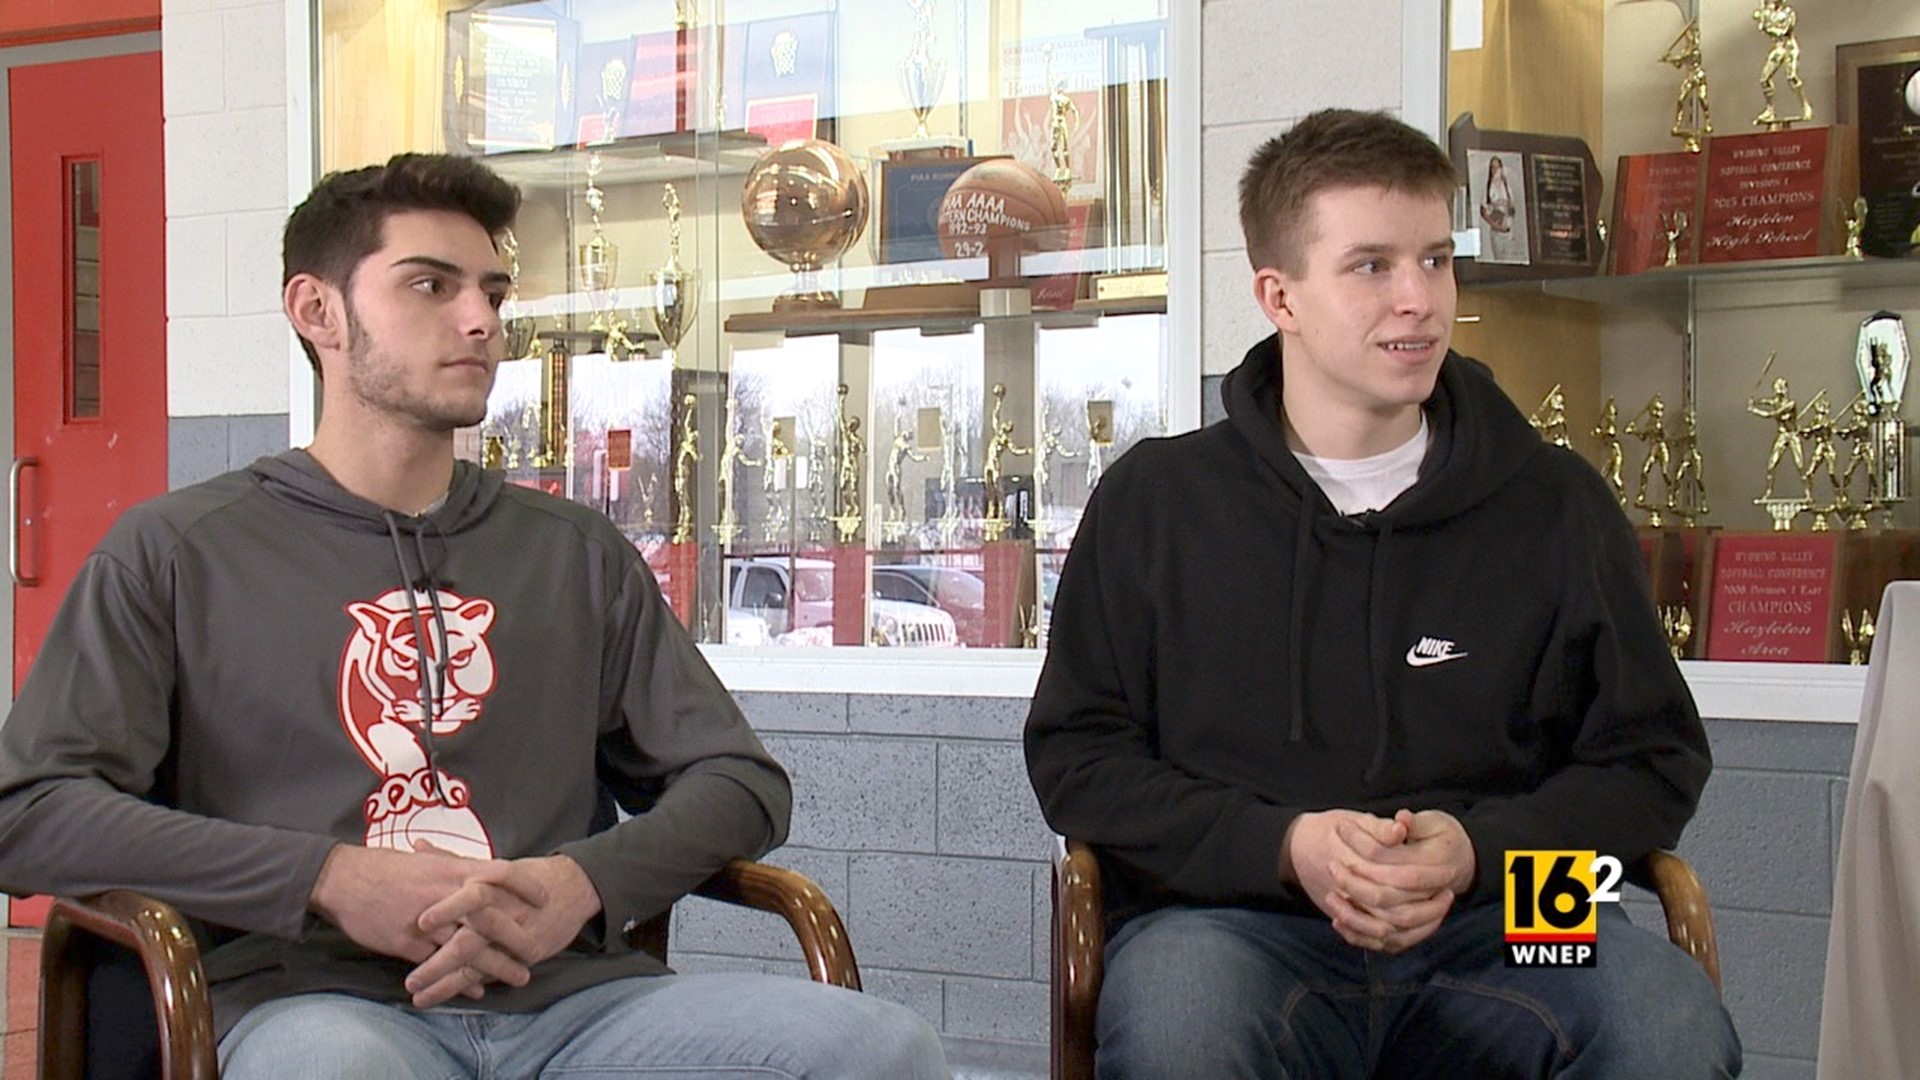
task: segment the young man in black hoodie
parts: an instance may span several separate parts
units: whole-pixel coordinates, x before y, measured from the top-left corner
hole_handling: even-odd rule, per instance
[[[1049,652],[1025,732],[1031,777],[1050,825],[1099,852],[1111,925],[1097,1029],[1102,1077],[1720,1077],[1739,1073],[1739,1041],[1707,978],[1684,953],[1602,904],[1596,967],[1545,971],[1505,966],[1501,893],[1505,851],[1586,848],[1632,862],[1677,841],[1711,768],[1703,727],[1657,623],[1633,534],[1598,473],[1570,452],[1544,444],[1480,364],[1448,351],[1456,300],[1450,228],[1455,177],[1447,157],[1426,136],[1383,114],[1322,111],[1258,150],[1241,181],[1241,214],[1261,309],[1276,328],[1224,382],[1227,423],[1139,446],[1110,469],[1089,503],[1059,585]]]
[[[511,285],[495,244],[519,207],[519,192],[472,158],[404,154],[383,165],[327,176],[287,222],[283,306],[322,380],[323,411],[311,444],[129,509],[83,566],[0,735],[0,883],[13,890],[82,894],[126,886],[167,900],[200,923],[223,1075],[230,1079],[616,1075],[940,1077],[946,1073],[938,1040],[921,1018],[892,1003],[797,979],[751,974],[671,975],[622,931],[668,907],[731,859],[762,855],[786,836],[792,789],[670,610],[636,549],[603,515],[454,459],[454,430],[480,422],[503,350],[499,309]]]

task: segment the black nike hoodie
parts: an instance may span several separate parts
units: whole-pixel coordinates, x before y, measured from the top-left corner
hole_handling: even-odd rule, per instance
[[[1100,852],[1112,918],[1179,901],[1314,910],[1280,875],[1280,842],[1296,814],[1330,808],[1448,810],[1465,824],[1478,862],[1470,903],[1499,899],[1505,849],[1596,849],[1629,862],[1677,841],[1710,772],[1709,750],[1693,700],[1665,645],[1633,532],[1598,472],[1572,452],[1544,444],[1480,363],[1450,352],[1426,408],[1435,435],[1417,483],[1382,511],[1339,515],[1288,448],[1280,418],[1280,345],[1272,337],[1254,347],[1222,386],[1229,419],[1197,432],[1141,443],[1110,468],[1090,500],[1064,568],[1025,739],[1031,778],[1050,826]]]

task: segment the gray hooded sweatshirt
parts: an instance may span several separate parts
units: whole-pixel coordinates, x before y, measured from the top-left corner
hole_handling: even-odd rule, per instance
[[[606,979],[664,971],[653,957],[629,949],[620,930],[663,910],[732,857],[756,857],[785,839],[791,787],[673,615],[634,546],[600,514],[459,462],[444,504],[420,517],[393,514],[340,488],[306,452],[296,450],[129,509],[82,567],[0,734],[0,888],[77,896],[123,886],[161,897],[197,921],[221,1033],[254,1004],[293,993],[328,990],[399,1002],[410,963],[366,952],[307,911],[308,895],[333,844],[411,848],[420,837],[455,853],[506,859],[563,852],[584,868],[606,909],[569,949],[537,966],[526,988],[491,987],[480,1007],[527,1012]]]

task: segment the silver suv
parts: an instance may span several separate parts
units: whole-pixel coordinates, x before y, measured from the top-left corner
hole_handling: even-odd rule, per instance
[[[728,608],[753,614],[764,620],[776,644],[832,644],[834,566],[829,560],[806,557],[757,557],[728,561]],[[875,645],[909,647],[955,647],[959,641],[953,617],[939,608],[876,597],[870,600],[869,640]]]

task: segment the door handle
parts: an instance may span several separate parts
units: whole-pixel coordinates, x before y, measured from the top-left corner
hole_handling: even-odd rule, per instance
[[[13,461],[9,472],[8,487],[10,506],[8,538],[8,559],[9,571],[14,584],[20,587],[36,587],[39,583],[38,577],[23,577],[21,571],[21,535],[20,478],[25,469],[38,466],[37,457],[16,457]]]

